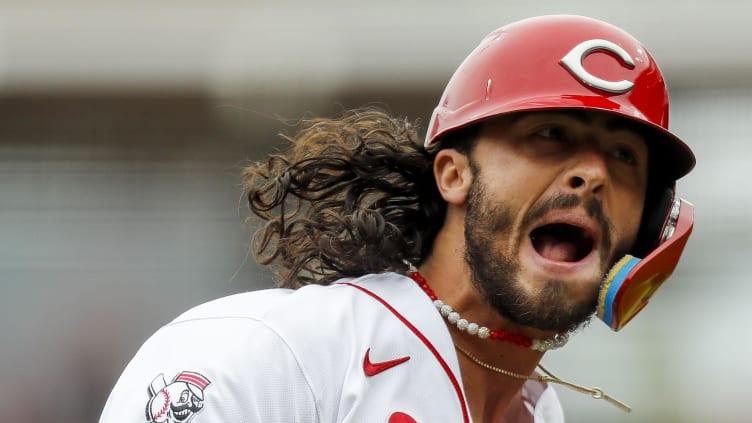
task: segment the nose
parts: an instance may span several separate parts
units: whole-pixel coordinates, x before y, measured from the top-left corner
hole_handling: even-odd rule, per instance
[[[564,181],[566,189],[577,194],[582,195],[592,194],[599,195],[607,183],[608,177],[608,170],[606,160],[602,152],[595,148],[588,148],[580,151],[573,158],[573,163],[566,171],[564,175]]]

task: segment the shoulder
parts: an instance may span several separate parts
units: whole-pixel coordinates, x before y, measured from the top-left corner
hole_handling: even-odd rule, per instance
[[[392,272],[382,274],[371,274],[356,278],[343,278],[330,285],[308,285],[295,290],[282,288],[268,289],[236,294],[213,300],[195,307],[178,316],[171,324],[200,319],[225,318],[229,319],[238,318],[258,319],[289,307],[303,305],[307,308],[315,307],[317,302],[324,301],[335,304],[338,299],[344,299],[360,296],[349,287],[358,286],[370,286],[380,292],[388,292],[400,287],[412,285],[407,277]]]
[[[100,422],[141,422],[158,423],[178,421],[169,416],[179,416],[181,421],[210,422],[234,421],[236,416],[246,416],[251,421],[318,421],[320,412],[316,405],[313,392],[295,357],[284,342],[258,317],[268,308],[273,308],[292,292],[276,289],[235,295],[210,302],[194,308],[158,330],[143,344],[121,375],[107,401]],[[279,410],[263,404],[276,395],[293,398],[298,406]],[[281,378],[285,378],[285,384],[268,385],[267,381]],[[276,366],[257,365],[267,361],[273,356]]]
[[[345,378],[346,369],[336,357],[349,357],[357,332],[371,333],[379,320],[378,303],[355,286],[372,286],[383,295],[389,296],[404,283],[406,278],[396,275],[373,275],[325,286],[311,285],[297,290],[271,289],[233,295],[202,304],[184,313],[160,329],[144,343],[119,379],[108,401],[101,421],[135,421],[137,415],[143,421],[144,412],[154,408],[154,413],[165,412],[166,397],[159,393],[188,386],[187,395],[200,399],[201,408],[194,407],[196,422],[223,421],[226,415],[256,416],[256,421],[316,421],[323,415],[329,415],[333,410],[322,410],[316,399],[331,394],[328,381]],[[296,406],[283,411],[274,408],[275,398],[294,398]],[[184,385],[189,378],[196,383]],[[131,419],[122,418],[134,412]]]
[[[202,304],[187,311],[159,330],[168,331],[175,326],[208,324],[220,326],[236,320],[238,325],[247,324],[251,329],[257,324],[276,328],[315,326],[331,326],[337,321],[330,318],[352,315],[353,308],[357,306],[358,314],[368,314],[369,305],[378,309],[383,308],[383,303],[397,302],[406,296],[409,302],[415,301],[415,284],[405,276],[393,273],[367,275],[357,278],[344,278],[330,285],[309,285],[295,290],[289,289],[270,289],[231,295]]]

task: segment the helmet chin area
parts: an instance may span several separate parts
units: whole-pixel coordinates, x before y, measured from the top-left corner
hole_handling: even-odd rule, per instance
[[[656,248],[642,259],[628,255],[616,262],[602,283],[598,301],[597,316],[613,330],[618,331],[626,325],[640,311],[645,307],[654,293],[668,278],[673,272],[677,265],[693,228],[694,208],[692,204],[682,199],[676,199],[674,203],[662,234],[662,241]]]

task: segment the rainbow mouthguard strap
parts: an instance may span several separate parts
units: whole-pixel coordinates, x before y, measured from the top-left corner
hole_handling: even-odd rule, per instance
[[[616,262],[609,272],[604,281],[599,295],[597,311],[597,316],[611,328],[616,328],[619,322],[615,310],[615,301],[618,293],[631,271],[641,260],[631,255],[625,255],[623,258]]]

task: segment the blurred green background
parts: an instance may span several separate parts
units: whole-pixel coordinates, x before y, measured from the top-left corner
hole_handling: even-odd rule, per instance
[[[562,377],[600,388],[635,407],[631,416],[586,397],[559,388],[569,422],[751,422],[746,381],[752,376],[749,305],[752,290],[745,264],[750,254],[752,186],[750,179],[752,80],[751,27],[752,3],[729,0],[694,2],[505,1],[442,2],[230,1],[103,2],[79,0],[65,2],[5,0],[0,6],[0,421],[19,423],[96,421],[111,386],[146,337],[185,309],[212,298],[273,285],[270,275],[246,256],[250,234],[239,186],[242,166],[282,146],[277,133],[292,131],[292,123],[303,116],[335,114],[346,108],[375,104],[425,124],[452,71],[486,33],[506,23],[538,14],[571,13],[601,18],[626,29],[646,44],[668,77],[672,100],[672,129],[696,150],[698,167],[679,184],[679,193],[696,205],[696,228],[679,269],[638,318],[617,335],[597,321],[576,336],[567,348],[547,354],[543,362]]]

